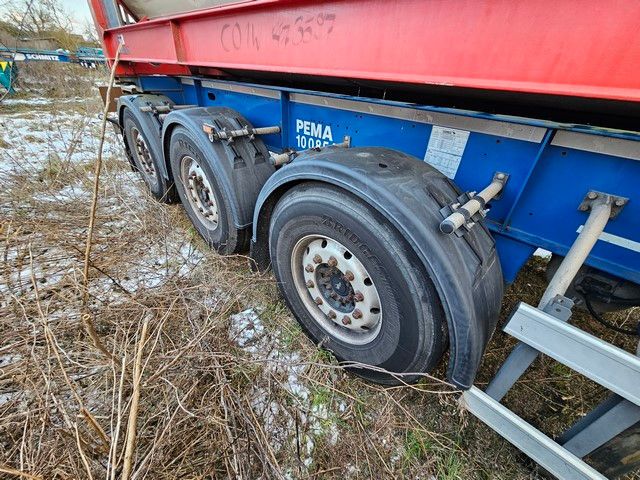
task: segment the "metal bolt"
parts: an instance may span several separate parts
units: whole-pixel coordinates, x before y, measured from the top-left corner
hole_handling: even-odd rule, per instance
[[[349,316],[345,315],[344,317],[343,315],[342,321],[343,325],[347,325],[351,324],[351,320]]]
[[[306,271],[310,273],[314,271],[314,266],[310,264],[308,264],[305,268]]]
[[[354,275],[351,271],[347,271],[343,277],[344,280],[350,282],[354,280]]]
[[[581,205],[579,208],[580,211],[586,211],[590,208],[586,205]]]
[[[328,314],[328,317],[331,319],[335,319],[337,316],[335,312],[336,311],[331,310]]]
[[[593,200],[597,198],[598,196],[599,195],[595,192],[589,192],[587,196],[589,199]]]
[[[338,297],[337,293],[333,292],[330,295],[331,298],[335,300],[335,299],[339,298]]]
[[[337,261],[335,257],[331,256],[328,261],[327,264],[331,267],[335,267],[337,265]]]
[[[616,199],[615,204],[615,206],[620,207],[624,206],[626,202],[625,201],[624,199]]]
[[[322,263],[322,257],[320,255],[316,254],[313,258],[314,263],[318,264]]]
[[[313,281],[312,280],[308,280],[306,283],[307,288],[314,288],[315,285]]]
[[[315,302],[317,305],[321,305],[323,304],[323,300],[319,297],[318,296],[315,300]]]
[[[497,175],[497,179],[502,180],[505,178],[505,174],[501,173],[498,173]]]
[[[353,299],[357,302],[362,302],[364,299],[364,295],[360,292],[358,291],[354,293]]]
[[[359,309],[355,309],[352,313],[353,318],[358,319],[362,318],[363,314],[362,313]]]

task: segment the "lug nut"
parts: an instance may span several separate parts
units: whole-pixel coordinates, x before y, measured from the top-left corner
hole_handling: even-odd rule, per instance
[[[337,265],[337,261],[335,257],[331,256],[328,261],[327,264],[331,267],[335,267]]]
[[[335,319],[337,316],[335,312],[336,311],[331,310],[328,314],[328,317],[331,319]]]
[[[316,254],[313,258],[314,263],[318,264],[322,263],[322,257],[320,255]]]
[[[345,315],[344,317],[343,315],[342,321],[343,325],[347,325],[351,324],[351,320],[349,316]]]
[[[323,304],[323,300],[319,297],[318,296],[315,300],[315,302],[317,305],[321,305]]]
[[[312,273],[314,270],[314,266],[310,264],[308,264],[305,268],[306,271],[310,273]]]
[[[306,283],[306,287],[309,288],[314,288],[315,285],[313,281],[312,280],[308,280]]]
[[[350,282],[354,280],[354,278],[355,278],[353,273],[349,271],[347,271],[343,277],[344,280]]]
[[[359,309],[355,309],[352,313],[353,318],[358,319],[362,318],[363,314],[362,313]]]
[[[360,292],[358,291],[354,293],[353,299],[357,302],[362,302],[364,299],[364,295]]]

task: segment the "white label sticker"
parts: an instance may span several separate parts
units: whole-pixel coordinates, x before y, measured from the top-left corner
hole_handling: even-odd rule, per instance
[[[469,137],[469,131],[460,130],[446,127],[442,127],[434,125],[432,129],[424,159],[424,161],[433,166],[449,178],[453,179],[456,174]]]

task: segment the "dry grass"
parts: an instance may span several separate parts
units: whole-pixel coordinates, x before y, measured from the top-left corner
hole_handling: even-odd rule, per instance
[[[340,369],[331,357],[308,341],[278,297],[272,276],[251,274],[245,257],[223,257],[206,250],[178,205],[166,206],[151,199],[127,165],[114,133],[108,135],[90,274],[89,307],[98,333],[115,361],[96,350],[82,327],[82,258],[87,229],[99,106],[95,91],[90,99],[80,98],[61,109],[50,103],[37,107],[37,111],[0,110],[4,145],[0,145],[0,178],[0,437],[0,478],[122,478],[174,479],[253,478],[531,478],[535,469],[513,448],[483,425],[459,411],[456,394],[439,380],[427,378],[417,386],[385,389],[361,381]],[[507,403],[554,432],[577,415],[575,407],[594,403],[600,394],[570,372],[559,371],[546,359],[507,398]],[[540,266],[533,263],[506,296],[505,312],[520,298],[534,304],[543,287]],[[479,381],[486,381],[512,344],[499,333],[495,334]],[[552,412],[543,409],[541,399],[552,391]],[[56,120],[39,122],[46,113]],[[444,379],[443,364],[435,376]]]

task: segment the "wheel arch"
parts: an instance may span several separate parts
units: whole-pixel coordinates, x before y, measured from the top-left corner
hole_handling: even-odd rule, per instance
[[[251,254],[259,269],[269,266],[268,233],[270,218],[277,201],[289,190],[300,183],[313,181],[334,185],[359,198],[374,208],[397,229],[418,257],[432,280],[441,299],[447,320],[451,352],[447,377],[457,387],[465,389],[472,385],[487,343],[495,327],[501,303],[503,288],[502,274],[493,239],[484,226],[479,225],[462,237],[442,235],[437,227],[441,219],[438,209],[454,200],[460,193],[453,183],[432,167],[417,159],[397,151],[383,148],[358,148],[346,149],[331,147],[316,151],[305,152],[290,164],[282,168],[267,181],[259,195],[254,214]]]

